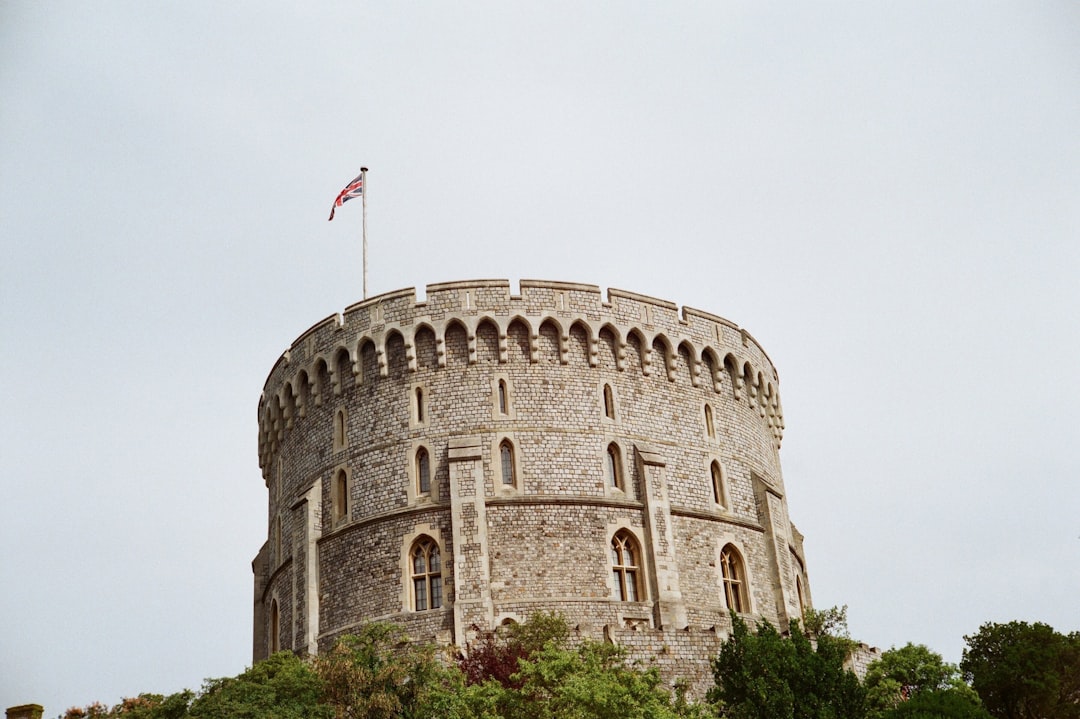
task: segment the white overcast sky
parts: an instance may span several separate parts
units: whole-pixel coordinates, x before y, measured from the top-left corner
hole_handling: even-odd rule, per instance
[[[0,2],[0,483],[0,707],[38,701],[52,718],[72,704],[198,687],[204,677],[235,675],[251,661],[252,559],[265,537],[265,492],[257,465],[256,408],[263,381],[282,350],[308,326],[361,298],[360,202],[325,220],[336,192],[367,165],[371,294],[459,278],[558,279],[632,290],[724,315],[759,338],[779,369],[787,429],[781,454],[792,518],[805,534],[813,599],[818,607],[848,604],[852,634],[882,649],[913,640],[959,661],[965,635],[987,621],[1040,620],[1062,631],[1080,629],[1080,9],[1076,2],[711,3],[345,3],[308,9],[281,2]]]

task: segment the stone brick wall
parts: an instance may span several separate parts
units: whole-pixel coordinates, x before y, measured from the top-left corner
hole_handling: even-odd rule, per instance
[[[684,676],[696,687],[708,674],[708,661],[729,623],[719,559],[723,546],[735,546],[744,565],[751,621],[762,616],[784,629],[800,608],[810,598],[800,535],[789,522],[778,452],[784,428],[777,372],[750,334],[723,318],[642,295],[572,283],[523,281],[516,296],[506,280],[432,284],[419,303],[412,289],[374,296],[318,323],[300,336],[273,366],[259,403],[259,459],[268,491],[268,540],[255,563],[255,659],[267,654],[271,600],[280,606],[280,646],[304,653],[325,651],[340,634],[376,618],[401,623],[417,638],[462,644],[470,626],[522,620],[536,610],[560,610],[571,622],[655,662],[670,681]],[[441,557],[442,607],[415,612],[409,550],[422,536],[436,541]],[[612,569],[611,542],[618,531],[632,539],[641,583],[639,601],[621,601]],[[416,452],[422,447],[430,458],[431,492],[421,492]],[[501,447],[512,449],[513,480],[504,482]],[[723,486],[715,491],[711,464],[722,468]],[[609,447],[617,460],[613,485],[608,466]],[[344,436],[334,437],[337,416],[344,419]]]

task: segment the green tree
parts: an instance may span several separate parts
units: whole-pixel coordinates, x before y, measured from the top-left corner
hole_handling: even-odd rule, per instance
[[[965,692],[950,688],[921,691],[910,699],[900,703],[882,714],[883,719],[991,719],[991,715],[981,706],[977,696],[971,690]]]
[[[64,713],[60,719],[182,719],[188,716],[188,708],[195,695],[189,690],[185,690],[168,696],[147,693],[121,700],[121,702],[110,708],[98,702],[82,707],[72,707]]]
[[[843,667],[851,640],[824,633],[818,635],[815,646],[795,621],[789,637],[784,637],[767,621],[760,621],[755,632],[751,632],[744,621],[732,613],[733,633],[723,645],[713,664],[715,685],[708,695],[727,719],[860,719],[865,716],[865,691],[856,676]]]
[[[322,683],[309,664],[286,650],[276,654],[263,661],[257,663],[236,677],[207,680],[198,696],[192,702],[187,716],[193,719],[315,719],[328,719],[333,716],[328,708],[320,704]]]
[[[1014,621],[1006,624],[986,623],[973,635],[964,637],[967,644],[959,666],[991,715],[1000,719],[1075,719],[1080,716],[1080,633],[1062,634],[1045,624]]]
[[[391,719],[451,719],[468,716],[461,695],[464,685],[460,671],[439,661],[433,646],[411,642],[402,627],[384,623],[372,623],[362,627],[357,635],[343,637],[332,650],[315,661],[315,672],[322,681],[323,699],[332,710],[330,715],[338,718]]]
[[[469,688],[468,699],[473,716],[482,718],[523,719],[670,719],[704,716],[703,709],[677,700],[662,685],[656,669],[644,669],[627,663],[622,649],[606,643],[586,642],[574,649],[562,647],[555,642],[549,642],[522,662],[512,687],[505,687],[494,680]]]
[[[528,661],[531,656],[550,643],[557,647],[565,647],[569,634],[569,627],[564,617],[557,613],[540,612],[533,615],[524,623],[512,623],[497,631],[480,631],[478,627],[472,627],[478,634],[477,639],[469,644],[466,653],[459,659],[458,666],[464,673],[468,684],[480,684],[489,680],[495,680],[505,687],[520,688],[522,680],[517,677],[521,662]]]
[[[962,680],[958,667],[943,661],[942,657],[925,646],[908,643],[904,647],[890,649],[882,654],[880,658],[869,665],[864,681],[866,691],[870,717],[894,716],[886,712],[924,693],[932,692],[957,694],[962,701],[954,704],[959,707],[970,705],[978,708],[980,704],[977,694]],[[940,706],[952,705],[946,698]]]

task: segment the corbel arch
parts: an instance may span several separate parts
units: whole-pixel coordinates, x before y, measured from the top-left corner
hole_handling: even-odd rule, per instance
[[[733,397],[737,400],[741,399],[743,384],[743,378],[739,368],[739,361],[731,352],[724,356],[723,365],[730,378],[731,382]]]
[[[476,338],[474,342],[476,349],[473,354],[475,362],[490,358],[497,364],[503,363],[506,354],[505,345],[505,333],[494,318],[486,315],[482,315],[476,318],[476,328],[474,334]]]
[[[605,333],[611,336],[611,344],[614,364],[617,371],[624,371],[626,363],[626,345],[622,331],[617,326],[610,322],[605,322],[599,329],[597,336],[599,345],[602,345]]]
[[[278,400],[282,408],[282,413],[285,430],[290,430],[294,427],[295,408],[296,406],[295,397],[291,383],[287,380],[282,387]]]
[[[520,345],[521,330],[524,330],[525,359],[528,364],[535,364],[538,360],[538,335],[537,331],[526,317],[519,314],[509,317],[506,325],[507,347],[507,356],[508,362],[512,355],[516,356],[517,349]],[[510,338],[514,339],[515,348],[512,353],[511,348]]]
[[[537,342],[538,346],[537,359],[540,360],[540,349],[544,343],[543,337],[548,333],[554,330],[555,358],[555,363],[562,364],[567,364],[567,351],[568,337],[564,334],[564,330],[562,325],[558,319],[550,315],[545,315],[539,322],[537,334],[538,338]]]
[[[323,380],[323,376],[330,378],[329,366],[324,357],[318,356],[313,361],[311,367],[311,379],[312,391],[315,407],[321,406],[328,386]]]
[[[334,395],[341,396],[346,386],[346,373],[352,373],[355,378],[354,368],[355,358],[349,348],[343,345],[338,345],[329,355],[330,359],[327,363]]]
[[[366,333],[358,336],[356,347],[357,362],[356,360],[357,375],[360,384],[366,384],[372,381],[378,376],[380,363],[379,343],[376,337]]]
[[[675,372],[674,349],[670,340],[663,332],[659,332],[652,337],[651,348],[654,354],[659,343],[660,347],[664,372],[669,381],[675,381]]]
[[[438,335],[433,324],[426,321],[420,321],[414,325],[412,332],[411,343],[412,350],[409,362],[410,371],[417,371],[422,367],[426,368],[439,366],[438,361],[438,349],[439,345],[437,339]],[[430,336],[430,355],[425,352],[428,341],[427,336]]]
[[[307,409],[311,392],[310,387],[310,379],[306,368],[299,369],[294,378],[296,386],[297,413],[299,418],[305,418],[307,415]]]
[[[471,364],[474,348],[472,344],[475,340],[475,334],[470,341],[471,330],[466,322],[458,317],[449,317],[436,334],[437,349],[440,367],[448,367],[452,361],[462,361],[466,365]],[[460,348],[455,348],[453,333],[459,329],[464,340],[464,346]]]
[[[585,362],[589,367],[595,367],[597,363],[597,342],[591,326],[583,319],[579,318],[572,321],[567,332],[567,360],[569,361],[571,356],[570,352],[571,342],[574,336],[582,337],[584,341],[583,353]]]
[[[408,347],[405,335],[396,325],[385,329],[380,338],[383,349],[382,358],[380,362],[380,377],[390,377],[390,369],[392,364],[400,366],[402,376],[408,373],[410,348]],[[400,341],[399,356],[397,348]],[[398,365],[398,357],[400,361],[400,365]]]
[[[639,361],[637,369],[642,375],[647,376],[651,373],[652,354],[651,343],[642,331],[638,327],[633,327],[627,333],[627,345],[636,348]]]
[[[722,363],[719,359],[714,349],[710,346],[707,346],[702,349],[701,358],[702,364],[705,368],[709,383],[714,391],[719,392],[722,384],[720,370]]]
[[[691,385],[694,387],[699,387],[700,369],[700,357],[696,346],[688,339],[683,339],[678,346],[680,354],[686,352],[687,369]]]

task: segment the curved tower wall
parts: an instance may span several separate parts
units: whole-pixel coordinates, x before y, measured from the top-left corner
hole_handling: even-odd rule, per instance
[[[543,610],[561,611],[582,636],[607,637],[641,653],[671,652],[669,672],[686,672],[682,663],[707,659],[730,625],[721,552],[734,547],[743,572],[743,613],[785,626],[810,601],[801,538],[788,519],[778,452],[784,428],[777,374],[765,352],[746,331],[715,315],[613,288],[604,300],[597,286],[524,280],[514,296],[507,281],[472,281],[429,285],[423,302],[409,289],[370,298],[314,325],[293,343],[271,370],[259,403],[259,460],[269,492],[267,541],[255,561],[255,659],[277,648],[317,654],[361,622],[379,619],[403,623],[414,637],[464,645],[470,626],[490,627]],[[420,542],[432,542],[441,556],[442,607],[417,610],[410,553]],[[615,536],[632,543],[635,592],[627,597],[612,562]],[[428,454],[430,492],[419,487],[420,450]],[[504,482],[502,447],[508,446],[513,478]]]

